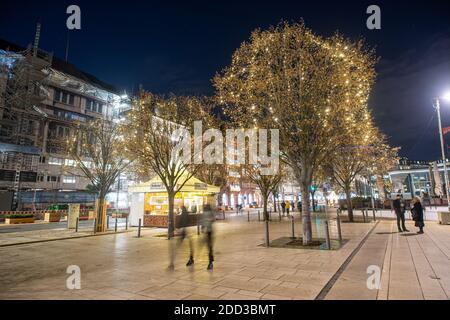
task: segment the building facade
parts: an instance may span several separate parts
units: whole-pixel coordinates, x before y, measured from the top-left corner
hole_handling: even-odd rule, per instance
[[[74,131],[77,124],[101,118],[114,120],[125,109],[129,108],[128,100],[112,86],[101,81],[89,74],[81,71],[71,64],[54,57],[50,54],[32,46],[21,48],[5,41],[0,41],[0,190],[3,204],[1,209],[5,210],[9,205],[13,209],[41,208],[53,204],[76,202],[88,203],[94,201],[94,194],[86,191],[90,182],[74,167],[75,162],[65,156],[64,143]],[[127,180],[123,174],[115,187],[119,200],[120,189],[126,190]]]

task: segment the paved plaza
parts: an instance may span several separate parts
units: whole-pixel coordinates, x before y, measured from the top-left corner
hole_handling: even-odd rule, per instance
[[[411,232],[403,234],[396,233],[396,226],[393,220],[385,219],[367,223],[342,223],[343,238],[350,240],[339,250],[321,250],[290,248],[263,248],[264,224],[251,215],[251,222],[246,221],[248,215],[244,214],[216,222],[215,253],[214,271],[206,271],[208,258],[202,235],[197,236],[195,227],[190,229],[196,243],[195,262],[193,267],[185,267],[188,256],[187,242],[182,245],[176,256],[175,270],[168,272],[169,242],[164,236],[165,229],[145,229],[142,233],[143,237],[137,239],[135,230],[124,233],[0,247],[0,299],[240,299],[448,299],[450,295],[450,227],[428,222],[423,235],[417,235],[411,221],[407,225]],[[288,218],[283,218],[281,222],[273,220],[270,225],[270,239],[290,236],[291,226]],[[81,271],[81,290],[70,290],[66,288],[67,268],[71,265],[78,265]],[[380,289],[367,289],[367,268],[371,265],[379,266],[382,271]],[[301,231],[301,225],[297,214],[296,232]],[[317,226],[314,222],[313,233],[317,234]]]

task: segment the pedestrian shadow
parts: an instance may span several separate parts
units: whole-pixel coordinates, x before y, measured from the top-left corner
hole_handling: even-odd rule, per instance
[[[401,236],[406,237],[412,236],[416,236],[419,234],[415,233],[402,233]]]
[[[376,232],[376,234],[381,235],[391,234],[395,234],[399,232]]]

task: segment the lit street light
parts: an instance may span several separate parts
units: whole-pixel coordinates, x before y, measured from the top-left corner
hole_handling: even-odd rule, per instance
[[[444,175],[447,200],[447,205],[449,212],[450,210],[450,203],[449,186],[449,182],[447,168],[445,153],[444,146],[444,142],[442,128],[440,112],[440,99],[442,99],[446,101],[450,101],[450,91],[445,93],[442,97],[443,98],[436,98],[435,101],[435,106],[437,113],[438,117],[439,131],[441,147],[442,158],[444,169]]]

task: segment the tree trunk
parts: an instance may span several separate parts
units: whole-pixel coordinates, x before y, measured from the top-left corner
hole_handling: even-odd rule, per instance
[[[106,199],[105,201],[106,193],[104,192],[100,192],[97,202],[96,215],[96,232],[105,232],[106,230],[106,212],[105,208],[106,204]]]
[[[268,199],[269,195],[263,194],[262,193],[263,199],[263,212],[265,228],[265,243],[266,247],[269,247],[270,243],[269,230],[269,216],[267,208],[268,204]]]
[[[348,187],[346,187],[344,191],[345,191],[346,197],[347,209],[349,222],[354,222],[353,210],[351,197],[350,194],[350,188]]]
[[[311,183],[303,181],[301,185],[302,203],[302,211],[301,215],[302,217],[303,245],[309,245],[312,241],[312,228],[311,224],[310,205],[310,189]]]
[[[174,237],[175,226],[174,211],[174,200],[175,194],[172,192],[168,192],[168,237],[170,240],[173,236]]]

